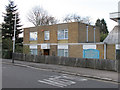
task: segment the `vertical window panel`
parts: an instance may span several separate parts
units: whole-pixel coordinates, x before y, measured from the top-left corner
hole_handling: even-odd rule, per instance
[[[50,40],[50,38],[49,31],[45,31],[44,34],[44,40]]]

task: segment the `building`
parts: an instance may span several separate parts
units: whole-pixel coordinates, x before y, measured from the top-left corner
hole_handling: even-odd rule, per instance
[[[114,22],[118,22],[118,25],[116,25],[107,37],[104,41],[104,43],[110,44],[114,44],[115,45],[115,49],[116,59],[120,59],[120,9],[119,12],[110,13],[110,19],[116,21]],[[120,1],[118,6],[120,7]]]
[[[100,31],[98,27],[95,27],[91,25],[87,25],[79,22],[74,22],[70,23],[66,23],[53,25],[45,26],[32,27],[28,28],[24,28],[24,49],[24,53],[29,53],[37,55],[42,55],[59,56],[70,57],[83,58],[87,58],[104,59],[110,59],[114,60],[116,58],[114,44],[107,45],[102,42],[100,42]],[[113,52],[115,53],[110,53]]]

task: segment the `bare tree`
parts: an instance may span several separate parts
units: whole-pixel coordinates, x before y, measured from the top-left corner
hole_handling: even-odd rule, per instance
[[[63,22],[68,22],[66,23],[71,22],[79,22],[89,24],[91,24],[91,18],[87,16],[87,17],[82,18],[80,15],[74,14],[70,14],[66,15],[63,19]]]
[[[82,22],[90,25],[91,23],[92,25],[91,17],[87,16],[83,18],[82,17]]]
[[[58,21],[59,20],[55,19],[55,17],[48,15],[47,11],[46,11],[42,8],[37,6],[35,7],[29,12],[27,17],[28,21],[29,21],[35,25],[35,26],[44,25],[50,25],[58,23]]]
[[[68,16],[67,14],[63,20],[63,22],[80,22],[81,21],[81,17],[79,15],[75,14],[68,14]]]

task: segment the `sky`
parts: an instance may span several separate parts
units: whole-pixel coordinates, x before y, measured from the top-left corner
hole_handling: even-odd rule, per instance
[[[118,24],[114,21],[110,20],[110,18],[109,14],[113,12],[118,12],[118,3],[120,0],[11,0],[14,1],[17,6],[19,14],[20,14],[21,24],[24,26],[21,28],[29,27],[33,27],[34,25],[27,20],[27,16],[30,11],[33,7],[38,6],[42,7],[46,10],[47,10],[49,14],[55,17],[60,20],[66,15],[70,13],[75,13],[81,16],[82,17],[90,16],[91,17],[91,21],[92,21],[94,25],[95,23],[98,18],[100,19],[104,18],[107,24],[109,32],[113,29],[115,25],[117,25]],[[0,5],[0,25],[3,21],[2,12],[5,12],[5,5],[8,5],[8,0],[1,0]]]

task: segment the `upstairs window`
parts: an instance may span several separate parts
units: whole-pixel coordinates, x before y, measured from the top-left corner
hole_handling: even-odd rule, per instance
[[[30,32],[30,41],[36,41],[37,39],[37,32]]]
[[[61,40],[68,39],[68,30],[67,29],[65,30],[58,30],[58,40]]]
[[[44,31],[44,40],[50,40],[50,38],[49,31]]]

